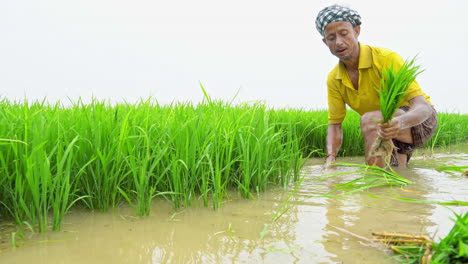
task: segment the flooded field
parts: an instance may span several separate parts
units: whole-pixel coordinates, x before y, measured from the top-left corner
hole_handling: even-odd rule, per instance
[[[285,211],[280,207],[289,197],[295,186],[291,185],[289,190],[271,189],[254,200],[245,200],[234,194],[217,211],[200,205],[174,211],[170,203],[162,200],[154,202],[150,217],[137,218],[132,208],[124,207],[105,213],[74,210],[66,216],[62,231],[43,234],[29,234],[25,240],[17,239],[18,247],[12,249],[8,225],[3,223],[0,229],[0,263],[185,263],[398,263],[390,252],[377,244],[372,244],[356,236],[371,238],[373,232],[395,232],[427,235],[436,239],[445,235],[451,229],[453,212],[461,213],[468,211],[467,207],[450,207],[428,203],[417,203],[399,200],[403,198],[442,202],[457,200],[468,201],[468,176],[438,172],[436,168],[444,164],[468,166],[468,146],[464,145],[456,148],[439,150],[434,153],[421,151],[414,156],[408,169],[397,169],[399,173],[415,183],[403,188],[378,188],[337,198],[328,198],[321,195],[333,189],[334,184],[351,180],[355,175],[343,175],[320,182],[316,177],[333,171],[322,169],[323,159],[311,159],[304,169],[305,179],[289,201]],[[363,163],[363,157],[339,159],[343,162]],[[350,171],[354,168],[339,167],[335,171]]]

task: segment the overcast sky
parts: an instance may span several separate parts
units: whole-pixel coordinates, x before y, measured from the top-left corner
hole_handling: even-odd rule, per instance
[[[133,101],[151,96],[163,104],[175,101],[201,101],[203,94],[199,86],[200,81],[213,98],[231,101],[238,92],[235,102],[259,100],[274,108],[292,107],[310,110],[326,108],[326,76],[338,61],[329,52],[315,28],[315,18],[318,12],[327,5],[338,3],[350,6],[361,14],[363,23],[359,40],[363,43],[392,49],[406,59],[418,55],[418,62],[426,70],[417,79],[440,111],[468,113],[468,85],[462,80],[468,76],[468,50],[468,24],[466,20],[467,1],[446,0],[442,1],[429,0],[421,1],[395,0],[391,1],[259,0],[224,1],[220,0],[126,0],[1,0],[0,5],[0,97],[15,100],[26,98],[31,100],[47,98],[50,102],[75,100],[80,97],[87,102],[92,97],[114,101]]]

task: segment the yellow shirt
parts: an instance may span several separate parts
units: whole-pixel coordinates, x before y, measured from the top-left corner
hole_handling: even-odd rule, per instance
[[[329,74],[327,81],[329,111],[328,116],[329,124],[339,124],[344,120],[346,113],[346,104],[361,115],[367,112],[372,111],[380,110],[380,102],[378,93],[376,89],[380,89],[381,75],[382,69],[393,65],[394,69],[399,69],[404,63],[403,59],[396,53],[390,50],[360,44],[358,90],[355,89],[343,63],[339,62]],[[426,98],[431,105],[430,98],[421,89],[418,83],[415,80],[410,86],[401,105],[410,105],[409,101],[417,96],[422,95]]]

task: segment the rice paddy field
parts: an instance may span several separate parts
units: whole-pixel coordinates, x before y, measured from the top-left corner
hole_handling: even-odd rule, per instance
[[[335,263],[344,259],[337,248],[341,246],[345,254],[350,247],[358,252],[354,239],[349,247],[337,238],[341,231],[330,226],[332,218],[341,219],[332,226],[358,225],[363,228],[353,232],[362,234],[366,226],[383,221],[376,215],[397,211],[394,222],[387,229],[401,222],[405,232],[435,232],[414,224],[415,215],[411,208],[417,208],[429,220],[429,209],[440,205],[402,201],[396,206],[393,197],[408,195],[399,188],[377,187],[378,193],[360,192],[341,197],[335,194],[326,196],[324,190],[343,180],[343,175],[319,180],[327,172],[322,169],[327,125],[327,112],[296,109],[271,109],[260,103],[235,104],[206,98],[201,104],[179,103],[160,105],[151,99],[134,104],[113,104],[96,100],[88,104],[79,101],[68,107],[56,104],[1,101],[0,117],[0,263],[28,263],[33,259],[45,263],[79,263],[80,257],[87,255],[89,263],[219,263],[249,263],[253,259],[266,263],[308,263],[311,258],[317,263]],[[417,184],[408,186],[409,194],[420,193],[415,200],[438,199],[468,201],[467,177],[457,175],[439,183],[432,175],[444,176],[452,174],[437,171],[433,164],[467,166],[466,148],[451,155],[444,152],[455,146],[464,146],[468,140],[468,114],[439,113],[439,127],[433,138],[413,160],[420,166],[402,173]],[[342,160],[363,163],[363,139],[358,125],[360,116],[350,110],[343,126],[345,137],[339,156]],[[115,254],[96,255],[93,260],[86,252],[95,250],[85,247],[74,250],[77,239],[93,247],[102,246]],[[354,207],[366,207],[375,201],[383,202],[368,215],[353,214]],[[385,250],[366,248],[372,258],[393,261]],[[50,256],[46,252],[69,245],[67,256]],[[127,243],[140,245],[139,249],[117,246],[124,237],[129,237]],[[357,256],[344,256],[348,263],[377,263],[357,261]],[[441,195],[423,197],[431,190],[436,188]],[[451,223],[450,214],[444,213],[444,223]],[[422,182],[424,178],[434,181],[433,185]],[[344,168],[345,175],[354,175]],[[76,232],[87,237],[75,237]],[[178,252],[188,248],[188,254]],[[440,220],[430,219],[434,225]],[[333,240],[336,245],[325,244]],[[450,191],[459,190],[451,196]],[[351,205],[357,200],[360,205]],[[21,258],[29,254],[30,259]]]

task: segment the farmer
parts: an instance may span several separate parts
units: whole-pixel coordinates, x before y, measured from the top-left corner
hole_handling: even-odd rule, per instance
[[[316,27],[331,53],[340,60],[328,76],[327,83],[329,112],[328,117],[326,168],[332,167],[342,143],[343,137],[342,122],[346,116],[346,104],[361,115],[360,126],[365,140],[365,157],[367,164],[385,167],[384,157],[372,156],[370,150],[377,137],[384,139],[391,139],[396,147],[391,157],[390,166],[406,166],[415,148],[420,147],[431,138],[437,126],[437,115],[429,97],[421,89],[416,81],[411,84],[401,106],[397,111],[393,119],[389,123],[380,124],[375,120],[382,120],[379,97],[377,90],[379,89],[383,69],[391,65],[398,70],[404,63],[403,59],[393,51],[361,44],[358,39],[360,33],[361,17],[356,11],[343,6],[335,5],[324,8],[318,14],[316,20]]]

